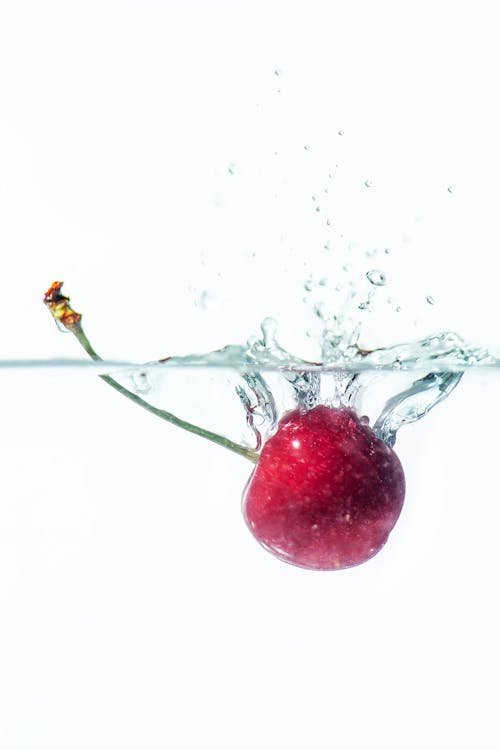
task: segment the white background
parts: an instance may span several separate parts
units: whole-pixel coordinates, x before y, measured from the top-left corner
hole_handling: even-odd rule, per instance
[[[500,63],[493,3],[230,2],[146,0],[42,3],[0,1],[0,259],[2,275],[1,358],[80,356],[76,341],[57,332],[40,300],[51,280],[63,279],[96,347],[104,356],[143,360],[244,342],[267,314],[277,317],[286,344],[306,351],[309,317],[302,287],[307,275],[335,274],[335,258],[349,251],[363,270],[373,248],[390,280],[394,304],[384,303],[384,325],[371,326],[375,345],[449,328],[498,354],[498,146],[497,71]],[[401,434],[396,448],[406,469],[408,492],[402,517],[383,551],[366,566],[330,574],[304,572],[274,560],[253,541],[240,517],[240,496],[251,466],[242,459],[153,419],[91,376],[2,373],[0,533],[0,744],[2,748],[301,748],[498,747],[498,571],[498,376],[471,376],[433,413]]]

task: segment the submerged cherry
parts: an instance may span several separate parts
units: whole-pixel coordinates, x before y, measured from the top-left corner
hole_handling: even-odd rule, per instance
[[[220,445],[258,464],[245,491],[244,510],[248,525],[259,542],[272,553],[285,561],[305,568],[327,570],[350,567],[366,561],[382,548],[401,511],[405,489],[404,474],[398,458],[390,446],[377,437],[371,428],[350,409],[317,406],[308,410],[300,408],[286,414],[280,422],[277,431],[266,443],[260,455],[254,450],[178,417],[153,405],[108,374],[99,374],[100,378],[128,399],[166,421]],[[93,360],[102,361],[84,332],[81,321],[82,315],[71,308],[69,298],[62,294],[62,282],[55,281],[45,293],[44,302],[59,325],[71,331]],[[435,382],[427,376],[420,381],[427,388]],[[443,384],[439,382],[439,400],[443,397]],[[407,394],[414,395],[415,383]]]
[[[288,413],[279,423],[277,431],[266,443],[244,495],[244,514],[250,530],[263,546],[282,560],[306,568],[324,570],[347,568],[364,562],[377,553],[385,543],[401,512],[405,490],[404,474],[399,460],[392,448],[380,439],[351,409],[317,406],[309,410],[298,409]]]

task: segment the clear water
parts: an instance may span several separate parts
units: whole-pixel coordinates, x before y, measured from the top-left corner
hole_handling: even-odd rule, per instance
[[[485,350],[469,346],[457,334],[446,332],[417,341],[368,351],[358,347],[360,327],[348,334],[328,326],[323,329],[321,345],[325,357],[319,361],[308,361],[292,355],[279,345],[275,322],[267,318],[262,325],[262,335],[249,341],[247,345],[232,345],[217,351],[180,357],[173,356],[163,361],[141,364],[124,361],[94,361],[81,359],[45,360],[5,360],[0,363],[0,372],[18,371],[72,373],[109,376],[148,403],[252,450],[259,451],[285,412],[298,406],[311,408],[320,403],[353,408],[367,420],[380,438],[393,446],[399,429],[422,418],[453,391],[467,371],[499,368],[500,361]]]
[[[467,370],[499,367],[500,361],[485,351],[468,345],[455,334],[447,332],[418,341],[370,351],[360,350],[352,338],[325,344],[332,357],[319,362],[311,362],[292,356],[278,344],[274,322],[266,319],[262,326],[262,338],[250,341],[248,346],[230,346],[209,354],[174,357],[160,363],[150,363],[138,371],[118,373],[119,382],[129,379],[129,387],[147,392],[147,399],[173,411],[180,388],[188,390],[187,401],[197,392],[203,394],[201,405],[196,399],[190,401],[189,420],[201,414],[213,430],[217,428],[215,417],[221,422],[223,415],[243,407],[246,418],[245,433],[237,435],[229,424],[221,425],[225,434],[251,448],[259,450],[263,442],[274,430],[283,413],[298,406],[311,408],[320,403],[335,407],[344,406],[352,407],[368,419],[377,435],[391,445],[395,442],[397,432],[402,426],[419,420],[453,391]]]
[[[318,405],[354,408],[384,442],[394,446],[399,428],[419,420],[450,395],[460,382],[466,371],[499,368],[500,360],[486,350],[473,346],[451,330],[429,335],[424,338],[382,347],[367,346],[365,330],[373,322],[378,293],[386,288],[388,281],[384,268],[365,268],[356,284],[349,264],[343,263],[336,276],[344,281],[332,287],[331,276],[307,277],[303,285],[307,313],[304,324],[312,317],[319,325],[308,334],[317,356],[307,359],[292,353],[281,345],[278,324],[271,318],[263,319],[260,335],[254,336],[244,345],[230,345],[208,353],[166,357],[159,361],[144,363],[84,359],[0,361],[0,373],[14,370],[86,373],[99,376],[140,405],[178,425],[206,437],[208,432],[221,439],[215,441],[253,457],[275,430],[282,415],[295,408],[311,409]],[[80,315],[73,310],[57,281],[48,292],[46,302],[58,324],[70,328],[93,358],[97,357],[80,326]],[[434,298],[422,295],[427,307],[434,307]],[[384,327],[380,325],[374,329],[377,337]],[[374,251],[364,253],[364,259],[373,257]]]

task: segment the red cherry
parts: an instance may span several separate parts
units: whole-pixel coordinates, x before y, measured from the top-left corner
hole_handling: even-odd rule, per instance
[[[284,561],[306,568],[321,570],[342,569],[362,563],[376,554],[385,543],[401,512],[405,491],[404,473],[397,455],[350,409],[318,406],[309,410],[295,410],[286,414],[280,422],[276,433],[267,441],[245,492],[244,513],[249,528],[260,543],[269,551]]]

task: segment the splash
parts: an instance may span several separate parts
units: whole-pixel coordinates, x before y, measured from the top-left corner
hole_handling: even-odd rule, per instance
[[[141,366],[148,379],[150,396],[164,399],[175,392],[175,372],[200,372],[206,380],[219,378],[232,386],[245,412],[247,425],[255,440],[255,449],[259,451],[263,442],[274,430],[283,413],[297,406],[309,409],[321,403],[335,407],[350,407],[362,412],[370,394],[382,381],[401,389],[389,394],[377,413],[372,415],[374,432],[388,444],[394,445],[399,428],[420,419],[451,393],[460,381],[465,371],[472,368],[500,366],[500,361],[484,350],[469,345],[453,332],[444,332],[418,341],[367,351],[357,347],[356,339],[359,334],[329,336],[324,348],[331,355],[323,361],[313,362],[294,356],[279,344],[274,324],[268,319],[262,324],[262,337],[251,339],[247,346],[228,346],[210,353],[169,358],[166,362],[151,363]],[[123,372],[118,375],[127,379],[129,373]],[[221,394],[219,404],[225,400]]]
[[[383,348],[365,349],[360,346],[361,324],[353,325],[351,313],[322,315],[323,326],[319,337],[322,356],[317,362],[292,355],[279,343],[277,322],[268,317],[262,323],[260,336],[253,337],[244,345],[230,345],[216,351],[179,357],[169,356],[159,361],[132,365],[106,362],[97,355],[81,327],[81,315],[71,308],[68,297],[61,294],[62,282],[54,282],[45,296],[45,302],[59,326],[73,333],[90,356],[102,379],[129,398],[158,416],[255,460],[264,443],[275,430],[283,414],[297,408],[308,410],[320,405],[352,408],[362,415],[366,424],[372,422],[375,435],[393,447],[399,429],[420,419],[452,392],[467,369],[500,366],[500,362],[486,350],[471,346],[455,333],[447,331],[416,341]],[[370,309],[374,290],[385,285],[384,272],[374,270],[366,274],[372,287],[364,310]]]

